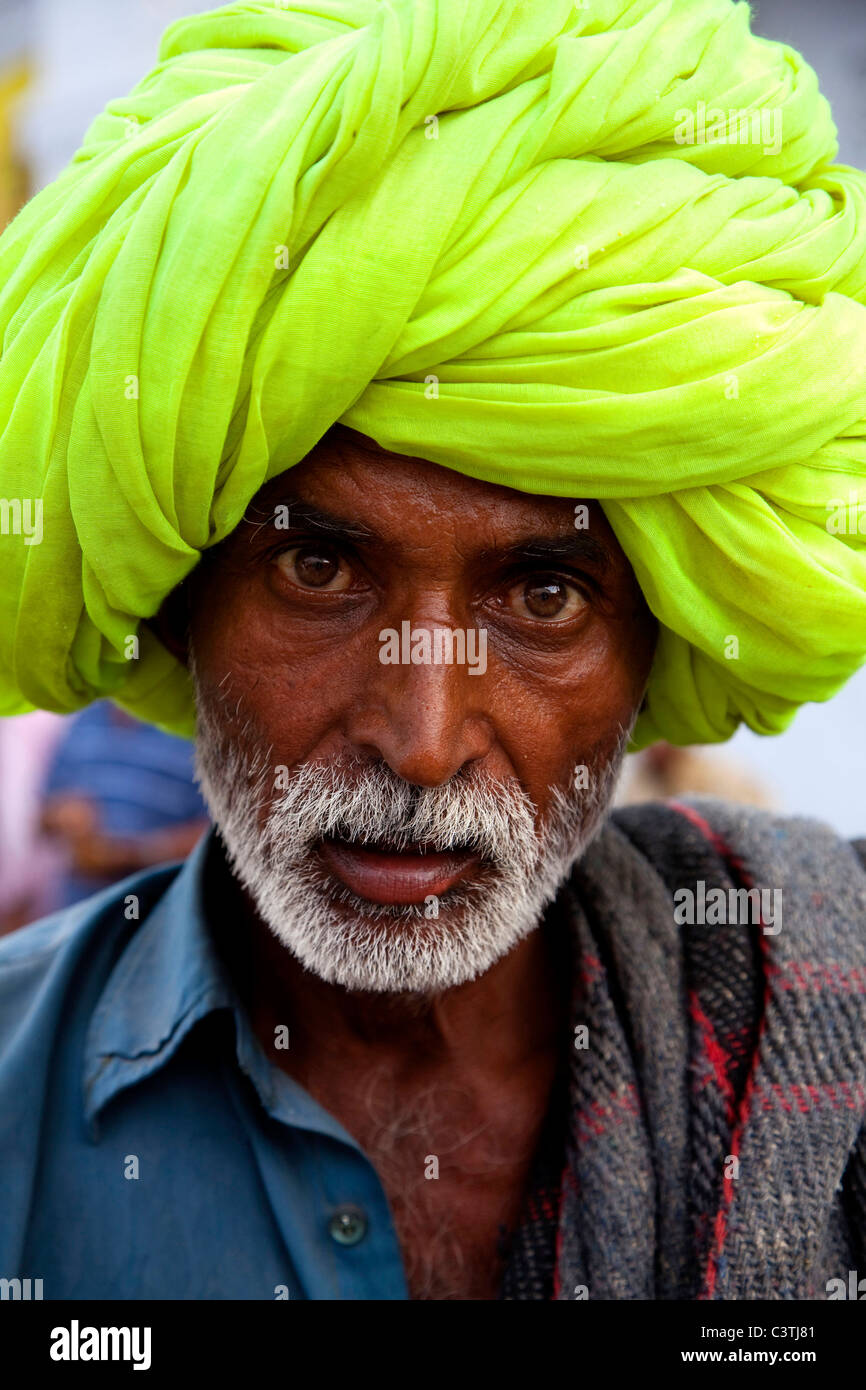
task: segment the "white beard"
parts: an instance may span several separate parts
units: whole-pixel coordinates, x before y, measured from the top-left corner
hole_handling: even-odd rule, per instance
[[[597,770],[590,768],[589,789],[553,792],[553,811],[537,832],[535,806],[515,779],[501,783],[473,768],[436,787],[419,787],[402,780],[385,762],[354,759],[326,764],[305,763],[291,773],[287,789],[274,792],[275,770],[261,744],[251,756],[226,736],[217,706],[209,708],[193,670],[197,699],[196,771],[205,800],[222,837],[234,875],[250,894],[260,918],[305,967],[325,981],[355,991],[429,995],[467,983],[483,974],[538,926],[544,910],[602,824],[613,797],[630,731],[622,730],[614,755]],[[316,853],[316,844],[330,834],[367,843],[424,841],[439,852],[458,846],[479,852],[485,860],[477,879],[418,905],[381,905],[361,899],[327,872]]]

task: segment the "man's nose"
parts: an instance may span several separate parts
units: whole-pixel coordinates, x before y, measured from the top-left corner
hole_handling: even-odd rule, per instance
[[[425,786],[441,785],[465,767],[486,758],[494,744],[493,722],[485,704],[491,690],[486,672],[466,661],[456,661],[452,650],[452,661],[434,659],[416,664],[402,660],[395,663],[371,662],[345,730],[351,745],[366,755],[382,757],[397,775],[414,784]],[[415,622],[410,626],[413,636],[423,628],[429,629],[431,653],[436,654],[434,635],[437,624]],[[401,657],[412,651],[405,639],[400,650]]]

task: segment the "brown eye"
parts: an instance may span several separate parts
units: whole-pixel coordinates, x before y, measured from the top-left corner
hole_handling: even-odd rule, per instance
[[[326,546],[307,545],[282,552],[277,558],[276,563],[286,577],[300,588],[337,592],[347,589],[351,583],[351,573],[340,555]]]
[[[549,622],[564,622],[576,616],[586,605],[586,600],[574,586],[559,578],[543,578],[521,583],[511,591],[511,602],[516,612],[521,616]]]

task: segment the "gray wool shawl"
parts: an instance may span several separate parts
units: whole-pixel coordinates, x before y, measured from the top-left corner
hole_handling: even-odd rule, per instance
[[[856,847],[819,822],[783,817],[703,797],[614,811],[556,903],[570,923],[578,971],[570,1022],[587,1029],[588,1043],[570,1056],[567,1155],[557,1220],[554,1299],[827,1299],[829,1280],[866,1276],[866,875]],[[696,927],[676,923],[673,892],[700,879],[721,884],[751,884],[782,893],[782,926],[774,935],[757,925],[745,926],[755,952],[759,1017],[742,1091],[731,1095],[724,1068],[725,1039],[714,1035],[706,1017],[731,1013],[735,975],[743,970],[742,933],[727,925]],[[689,973],[689,933],[704,932],[703,984]]]

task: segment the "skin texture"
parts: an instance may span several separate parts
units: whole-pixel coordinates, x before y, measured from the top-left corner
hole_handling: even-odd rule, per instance
[[[183,659],[188,625],[201,684],[224,692],[232,736],[243,739],[248,720],[273,747],[272,763],[290,766],[347,753],[385,760],[399,776],[421,786],[439,785],[476,761],[497,779],[517,777],[544,819],[554,786],[568,786],[575,765],[609,753],[641,703],[652,660],[657,630],[630,567],[598,504],[589,501],[589,528],[575,528],[575,500],[540,497],[473,480],[435,464],[385,452],[365,437],[341,428],[331,432],[301,464],[265,485],[234,534],[212,551],[165,607],[156,625],[163,640]],[[240,888],[232,905],[230,889],[222,896],[244,953],[243,990],[258,1037],[271,1059],[304,1085],[353,1134],[378,1170],[392,1208],[414,1298],[495,1298],[503,1275],[496,1239],[516,1223],[558,1062],[567,1052],[566,979],[549,926],[532,933],[481,978],[428,999],[351,993],[306,973],[261,921]],[[480,675],[461,665],[383,665],[378,634],[407,620],[413,625],[487,628],[487,669]],[[373,538],[344,543],[337,535],[274,528],[275,507],[288,504],[290,526],[302,512],[299,501],[369,530]],[[596,553],[548,562],[515,553],[528,543],[580,543],[588,538]],[[274,1050],[274,1028],[290,1023],[290,1050]],[[423,1178],[427,1155],[440,1156],[439,1181]],[[332,587],[309,587],[311,575]]]

